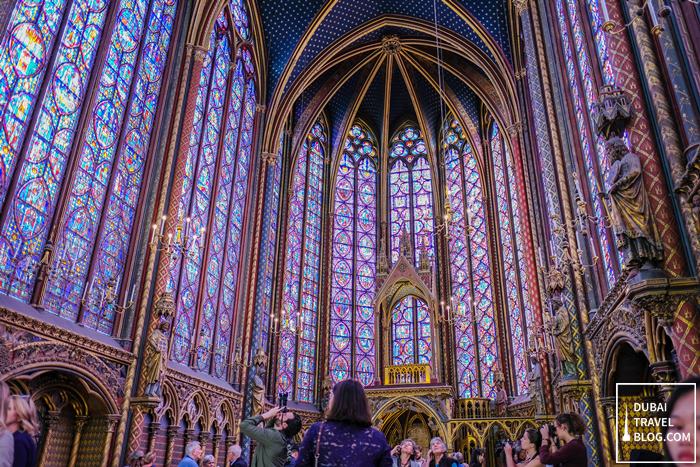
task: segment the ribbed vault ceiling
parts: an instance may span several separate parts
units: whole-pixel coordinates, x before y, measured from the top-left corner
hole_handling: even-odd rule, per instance
[[[355,119],[359,118],[368,124],[386,149],[390,137],[405,120],[415,121],[422,129],[434,148],[441,118],[450,112],[458,116],[470,133],[474,142],[479,140],[479,116],[484,109],[507,126],[512,125],[517,107],[514,88],[510,18],[512,5],[506,0],[480,1],[426,0],[379,0],[295,1],[263,0],[259,3],[268,54],[268,116],[264,142],[266,150],[274,151],[279,132],[292,115],[294,132],[293,147],[297,146],[314,121],[323,113],[328,122],[335,155],[346,132]]]

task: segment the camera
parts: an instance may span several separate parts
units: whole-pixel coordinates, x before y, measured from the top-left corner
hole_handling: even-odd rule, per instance
[[[553,439],[557,436],[556,433],[556,429],[554,425],[552,424],[547,424],[549,436],[552,440]]]
[[[278,397],[279,407],[281,408],[281,412],[287,412],[288,408],[287,409],[288,397],[288,392],[280,392]]]

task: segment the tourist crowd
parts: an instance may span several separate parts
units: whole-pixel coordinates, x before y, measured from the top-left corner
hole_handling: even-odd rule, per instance
[[[260,415],[244,419],[240,424],[241,433],[256,442],[250,467],[353,467],[357,466],[398,467],[487,467],[487,460],[483,449],[473,447],[468,465],[460,452],[448,454],[447,445],[440,437],[432,438],[426,455],[414,440],[406,439],[392,449],[382,432],[373,427],[369,404],[362,385],[354,380],[345,380],[335,385],[331,393],[324,421],[313,424],[305,433],[300,446],[292,441],[302,429],[301,418],[285,406],[274,408]],[[497,454],[494,466],[544,467],[551,465],[563,467],[583,467],[588,465],[588,454],[583,438],[586,428],[581,417],[573,412],[557,415],[552,425],[545,425],[539,430],[528,428],[516,443],[505,443]],[[37,442],[40,430],[39,418],[36,407],[30,395],[11,394],[8,384],[0,381],[0,467],[35,467],[38,463]],[[663,439],[680,440],[664,443],[666,461],[692,463],[700,433],[700,426],[694,418],[698,396],[696,388],[700,383],[700,377],[694,377],[679,386],[666,403],[669,426],[664,427]],[[194,441],[187,444],[184,457],[177,467],[219,467],[213,455],[205,454],[200,442]],[[150,467],[155,465],[156,454],[136,451],[129,456],[129,467]],[[233,445],[228,449],[225,467],[249,467],[241,457],[241,446]],[[636,461],[663,460],[662,456],[649,452],[635,452]],[[695,433],[689,438],[673,434]]]

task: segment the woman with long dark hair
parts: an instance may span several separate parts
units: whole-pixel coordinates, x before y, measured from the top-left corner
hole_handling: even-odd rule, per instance
[[[336,384],[331,393],[325,421],[313,424],[306,433],[299,450],[299,457],[294,465],[296,467],[331,467],[344,467],[365,466],[392,467],[391,449],[383,433],[372,427],[371,416],[368,401],[361,383],[354,380],[345,380]]]
[[[666,403],[667,418],[670,426],[664,426],[662,430],[665,452],[668,460],[674,462],[684,462],[678,466],[700,465],[700,414],[695,414],[696,408],[700,411],[700,377],[696,376],[682,382],[687,384],[678,385]],[[694,464],[688,463],[694,461]]]

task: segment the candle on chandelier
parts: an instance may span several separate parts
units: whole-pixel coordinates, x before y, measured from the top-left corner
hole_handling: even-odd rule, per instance
[[[157,224],[153,224],[152,227],[152,231],[150,241],[151,244],[155,243],[156,234],[157,230]]]
[[[134,283],[132,286],[131,291],[128,302],[130,303],[134,303],[134,300],[136,288],[136,284]]]
[[[83,291],[83,292],[81,300],[83,302],[87,301],[86,300],[89,288],[90,287],[85,287]]]
[[[160,235],[162,236],[164,232],[166,217],[164,214],[161,218],[160,231]]]

